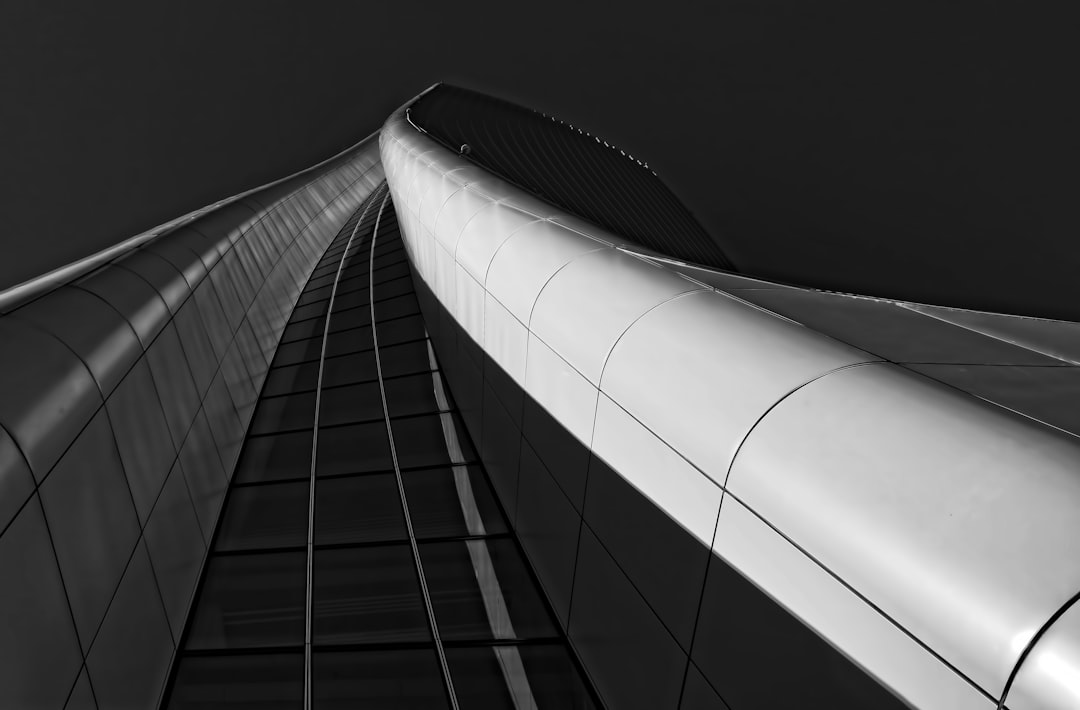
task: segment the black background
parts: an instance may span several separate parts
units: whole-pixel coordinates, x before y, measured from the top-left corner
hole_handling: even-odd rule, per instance
[[[699,218],[743,271],[834,289],[1080,320],[1076,235],[1080,111],[1076,27],[1068,3],[743,1],[706,4],[438,3],[252,2],[129,4],[5,2],[0,25],[0,289],[89,254],[193,208],[313,164],[375,130],[392,110],[438,79],[488,91],[566,119],[648,161]]]

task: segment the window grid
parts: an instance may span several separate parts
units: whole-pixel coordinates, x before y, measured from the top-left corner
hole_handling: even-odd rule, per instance
[[[594,704],[595,698],[558,628],[472,448],[446,390],[419,312],[401,314],[395,307],[416,302],[404,257],[381,269],[377,265],[405,254],[384,182],[355,214],[327,250],[339,258],[332,282],[312,276],[302,295],[330,287],[330,299],[309,300],[305,305],[321,304],[319,328],[323,333],[317,358],[271,368],[267,384],[276,372],[308,382],[300,370],[317,368],[313,383],[290,389],[287,382],[260,398],[247,440],[272,445],[278,437],[311,436],[306,470],[246,477],[243,453],[231,489],[173,671],[175,684],[186,659],[222,659],[222,663],[244,663],[245,658],[303,659],[303,707],[319,707],[321,667],[329,663],[327,655],[382,667],[406,651],[435,653],[449,707],[459,707],[453,684],[456,673],[466,682],[464,707],[476,707],[478,687],[509,694],[517,706],[535,707],[523,658],[566,657],[570,676]],[[257,641],[233,643],[226,637],[221,647],[190,643],[193,625],[208,597],[207,589],[230,581],[209,577],[229,559],[240,565],[300,557],[305,561],[303,636],[291,635],[248,608],[220,609],[222,624],[242,628],[244,620],[270,629]],[[332,585],[333,572],[321,568],[318,559],[382,559],[408,547],[430,637],[412,638],[392,626],[375,633],[365,626],[374,617],[350,612],[348,607],[369,604],[371,599],[339,591],[344,612],[320,602],[319,579]],[[358,529],[322,535],[320,512],[334,508],[331,503],[319,508],[320,485],[343,487],[392,475],[402,516],[409,516],[405,534],[368,531],[365,518]],[[387,465],[320,470],[319,435],[379,423],[391,453]],[[307,483],[306,542],[278,529],[273,513],[253,517],[268,529],[236,534],[245,525],[232,519],[254,510],[253,500],[283,501],[274,494]],[[377,383],[382,416],[324,424],[323,394]],[[293,429],[257,421],[268,403],[305,402],[304,393],[313,400],[309,427]],[[393,438],[405,431],[425,433],[429,448],[442,448],[412,461],[400,459]],[[329,362],[344,365],[361,353],[371,353],[375,367],[355,380],[330,382]],[[365,265],[367,286],[350,292],[367,300],[338,311],[333,307],[346,273],[357,271]],[[342,313],[367,307],[374,325],[335,331],[331,322]],[[368,349],[333,355],[334,343],[365,328],[372,332]],[[329,612],[329,628],[358,628],[320,638],[317,623]],[[437,588],[427,587],[424,558],[436,560]],[[525,633],[515,632],[520,607],[534,610]],[[498,583],[508,581],[519,589],[504,600]],[[386,279],[378,273],[405,264],[405,272]],[[427,378],[431,392],[421,397],[418,378]],[[388,568],[387,578],[405,579],[402,569]],[[269,448],[257,460],[266,464],[278,449]],[[367,586],[392,585],[381,574]],[[403,596],[390,594],[391,603],[399,605]],[[338,571],[350,585],[348,568]],[[474,675],[487,667],[488,676]],[[416,442],[406,444],[407,456]]]

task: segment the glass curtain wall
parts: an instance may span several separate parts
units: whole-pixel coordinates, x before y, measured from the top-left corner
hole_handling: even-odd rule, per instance
[[[364,203],[331,244],[300,297],[264,385],[177,656],[163,706],[172,710],[202,708],[592,708],[598,705],[513,536],[453,404],[425,330],[393,207],[384,184]]]

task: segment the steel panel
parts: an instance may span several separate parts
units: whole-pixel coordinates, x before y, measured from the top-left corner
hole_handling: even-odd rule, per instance
[[[14,439],[26,458],[37,481],[41,481],[102,404],[101,394],[90,372],[80,360],[58,340],[10,317],[2,317],[0,321],[0,415],[0,423]]]
[[[1005,700],[1010,710],[1073,710],[1080,706],[1080,680],[1075,669],[1080,668],[1080,607],[1074,603],[1046,630],[1021,665]]]
[[[1076,406],[1080,398],[1080,367],[1040,367],[973,365],[906,365],[907,368],[986,400],[1020,413],[1075,435],[1080,435],[1080,409]]]
[[[966,708],[989,710],[995,706],[990,699],[855,594],[731,496],[724,499],[719,518],[713,551],[735,568],[805,624],[825,638],[872,676],[917,708],[946,710]],[[723,629],[699,629],[699,633],[722,633]]]
[[[481,284],[476,281],[459,263],[455,271],[455,295],[453,316],[477,344],[484,342],[484,308],[486,294]]]
[[[697,289],[696,285],[661,268],[616,250],[605,249],[578,256],[552,276],[537,297],[529,324],[530,329],[595,385],[599,385],[605,363],[612,349],[626,330],[649,310],[678,295]]]
[[[526,360],[529,334],[527,329],[488,293],[486,297],[484,341],[484,349],[492,359],[519,385],[524,386],[525,380]]]
[[[133,329],[119,313],[96,295],[72,287],[61,287],[14,311],[13,317],[32,324],[53,335],[79,356],[90,370],[105,397],[115,388],[124,375],[142,354],[143,349]]]
[[[482,285],[486,282],[488,268],[495,253],[502,244],[514,231],[536,220],[533,216],[519,212],[499,203],[492,203],[478,211],[462,229],[457,245],[455,259]]]
[[[127,269],[140,276],[154,287],[165,302],[170,311],[174,315],[191,293],[191,289],[187,281],[181,273],[167,261],[156,254],[145,249],[139,249],[131,252],[115,262],[116,266]]]
[[[924,315],[885,300],[803,290],[762,290],[739,291],[740,297],[820,332],[894,362],[930,362],[1053,365],[1061,363],[1038,353]]]
[[[0,654],[5,660],[0,666],[0,705],[11,708],[61,708],[79,672],[82,656],[65,595],[64,584],[58,569],[40,504],[35,496],[19,513],[0,539],[0,569],[17,572],[0,574]]]
[[[432,233],[442,246],[453,255],[456,251],[457,245],[463,229],[479,211],[492,203],[490,199],[467,187],[452,194],[446,202],[439,213],[432,229]],[[415,239],[415,231],[410,231],[409,236]]]
[[[35,483],[32,473],[14,441],[4,430],[0,427],[0,535],[34,491]]]
[[[711,546],[721,501],[721,488],[605,395],[600,395],[597,405],[592,450],[625,480],[698,540],[707,546]]]
[[[734,462],[728,487],[739,499],[992,695],[999,696],[1021,650],[1039,626],[1080,588],[1080,564],[1075,531],[1080,528],[1080,441],[890,365],[879,364],[837,371],[798,390],[770,411],[750,434]]]
[[[527,393],[531,396],[581,442],[588,446],[592,440],[593,424],[597,403],[597,389],[533,334],[529,338],[525,380]]]
[[[1074,364],[1080,364],[1080,323],[983,312],[917,304],[901,304],[916,311],[1042,354]]]
[[[529,323],[536,298],[550,278],[569,262],[583,254],[603,248],[603,244],[547,221],[528,223],[507,239],[492,260],[488,271],[486,288],[522,323]]]
[[[121,269],[104,268],[78,282],[76,286],[95,294],[108,303],[130,323],[144,348],[150,344],[164,325],[171,317],[171,313],[159,294],[145,281],[131,272]]]
[[[731,461],[744,437],[768,408],[793,390],[829,371],[872,359],[867,355],[714,291],[698,291],[669,301],[648,312],[627,330],[609,357],[601,385],[602,390],[705,473],[722,485]]]
[[[176,451],[147,361],[143,359],[134,366],[106,403],[106,408],[131,494],[141,526],[145,524],[176,456]]]

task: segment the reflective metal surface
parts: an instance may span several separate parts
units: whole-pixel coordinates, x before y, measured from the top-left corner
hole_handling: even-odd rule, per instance
[[[102,707],[155,707],[174,648],[174,630],[181,628],[237,452],[272,353],[301,287],[336,230],[383,177],[373,140],[369,140],[319,169],[277,186],[277,195],[216,211],[218,204],[167,224],[105,252],[0,295],[0,388],[0,490],[0,548],[47,549],[34,564],[52,566],[43,573],[9,556],[8,577],[29,579],[30,586],[4,592],[23,594],[44,590],[23,622],[1,622],[10,632],[5,643],[36,650],[39,638],[59,640],[56,623],[67,624],[76,646],[74,665],[59,644],[60,660],[34,652],[5,654],[8,681],[0,690],[0,706],[60,708],[70,693],[77,704],[91,685]],[[51,576],[63,584],[49,589],[36,582]],[[42,517],[42,523],[28,527],[11,521]],[[45,684],[59,700],[45,700]]]
[[[1075,671],[1080,665],[1080,608],[1074,602],[1061,616],[1054,621],[1036,643],[1029,654],[1022,662],[1004,703],[1011,710],[1064,710],[1080,706],[1080,678]]]
[[[1080,478],[1076,474],[1080,441],[926,380],[893,365],[879,364],[837,371],[796,391],[768,413],[747,438],[733,464],[727,490],[893,620],[993,696],[998,698],[1020,653],[1042,623],[1080,589],[1080,568],[1075,531],[1080,527]]]
[[[1059,429],[1075,430],[1065,391],[1054,401],[1050,382],[1069,377],[1076,361],[1074,324],[1011,318],[812,291],[690,265],[646,252],[471,167],[416,129],[398,111],[380,133],[381,154],[413,267],[462,335],[491,356],[480,380],[449,380],[470,398],[484,399],[476,388],[493,366],[559,426],[694,538],[712,549],[885,688],[915,707],[993,707],[1024,647],[1050,615],[1080,589],[1076,534],[1080,527],[1080,443]],[[916,363],[1005,364],[1011,380],[961,382],[959,374]],[[537,556],[543,582],[557,589],[556,569]],[[914,374],[882,360],[910,363],[941,382]],[[719,507],[724,485],[733,497]],[[724,634],[699,625],[696,634]]]

